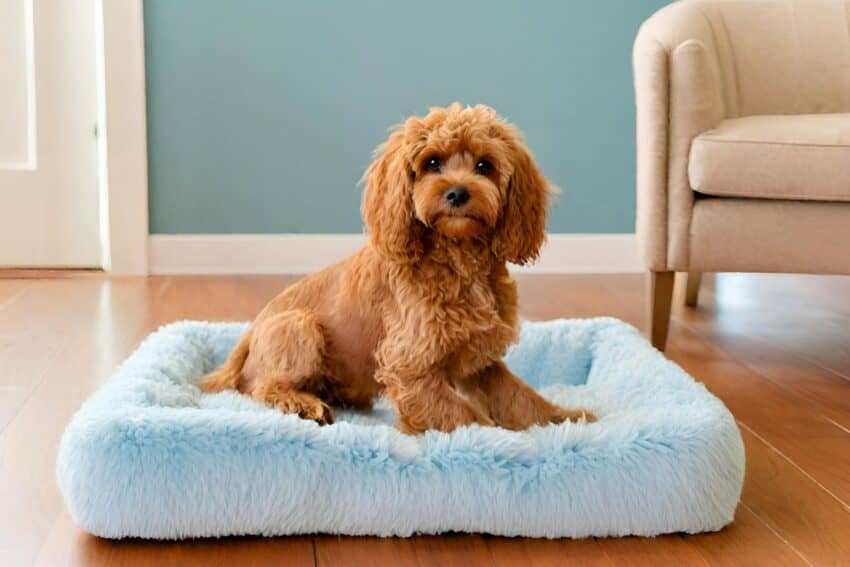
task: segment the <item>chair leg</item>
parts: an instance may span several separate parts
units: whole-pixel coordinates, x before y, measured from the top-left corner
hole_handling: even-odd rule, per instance
[[[672,299],[675,277],[675,272],[649,272],[649,298],[648,302],[649,310],[648,316],[649,324],[649,335],[652,345],[663,352],[666,346],[669,327]]]
[[[688,272],[686,278],[686,285],[685,304],[690,307],[695,307],[698,302],[699,291],[702,277],[702,272]]]

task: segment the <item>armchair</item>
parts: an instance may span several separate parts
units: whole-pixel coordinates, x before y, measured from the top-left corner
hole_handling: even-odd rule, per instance
[[[663,8],[642,25],[635,42],[633,55],[637,114],[637,232],[642,260],[649,273],[649,328],[652,343],[662,351],[666,345],[675,272],[688,272],[688,303],[696,304],[700,273],[730,271],[850,274],[850,0],[684,0]]]

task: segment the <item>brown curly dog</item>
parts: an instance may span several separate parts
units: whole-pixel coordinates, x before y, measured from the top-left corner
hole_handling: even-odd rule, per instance
[[[366,172],[362,212],[370,239],[368,245],[350,258],[299,281],[276,297],[262,310],[222,367],[204,377],[198,385],[207,393],[233,388],[282,411],[324,423],[333,422],[332,406],[370,408],[373,398],[382,392],[395,406],[399,414],[398,429],[415,434],[430,429],[449,431],[466,424],[497,425],[517,431],[531,426],[594,417],[584,409],[565,409],[549,403],[510,371],[500,359],[518,336],[517,289],[505,263],[523,264],[536,258],[544,241],[547,193],[552,188],[537,167],[517,130],[485,106],[463,107],[456,103],[446,108],[432,109],[425,118],[413,117],[394,129]]]

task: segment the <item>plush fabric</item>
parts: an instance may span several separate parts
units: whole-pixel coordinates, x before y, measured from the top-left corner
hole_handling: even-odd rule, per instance
[[[637,143],[636,200],[636,231],[639,236],[639,253],[644,264],[651,269],[664,269],[667,265],[667,198],[668,136],[667,127],[669,111],[668,58],[665,48],[647,34],[641,34],[635,42],[633,55],[636,104],[636,123]]]
[[[762,115],[789,116],[785,124],[795,124],[794,140],[816,140],[820,144],[850,111],[850,0],[683,0],[662,8],[641,26],[633,50],[637,115],[637,233],[641,257],[650,271],[686,271],[699,269],[691,260],[695,248],[716,247],[717,243],[702,242],[692,229],[697,201],[694,188],[713,195],[836,201],[847,201],[846,149],[788,149],[766,152],[763,148],[747,147],[747,156],[738,148],[710,145],[713,160],[706,161],[707,144],[700,144],[700,136],[738,124],[737,118],[757,125]],[[783,262],[782,238],[759,234],[760,250],[769,254],[771,270],[785,272],[808,271],[811,264],[797,265],[790,257]],[[714,265],[716,271],[762,269],[734,256],[738,241],[716,258],[735,258],[734,265]],[[733,233],[750,232],[747,226],[735,225]],[[831,115],[835,120],[806,117],[814,115]],[[809,249],[809,255],[821,255],[823,249]],[[785,125],[773,126],[774,132],[785,131]],[[828,253],[817,263],[826,264]],[[747,158],[755,152],[759,160]]]
[[[850,201],[850,113],[835,114],[775,116],[771,115],[757,116],[726,120],[715,128],[699,135],[693,140],[689,161],[690,184],[696,192],[716,196],[795,200]]]
[[[850,203],[837,203],[747,199],[707,198],[698,200],[694,209],[692,225],[693,238],[691,252],[690,269],[707,272],[728,271],[737,272],[784,272],[791,265],[796,273],[831,274],[850,274],[850,256],[846,244],[850,239]]]
[[[689,9],[677,3],[661,10],[643,25],[635,41],[633,56],[637,110],[637,232],[640,252],[645,264],[650,270],[661,271],[672,265],[684,266],[688,261],[689,227],[694,196],[688,178],[688,157],[692,138],[716,126],[725,116],[722,83],[718,73],[712,28],[698,10]]]
[[[601,418],[596,424],[568,423],[516,432],[473,425],[447,434],[432,431],[420,436],[405,436],[391,426],[395,416],[390,406],[381,400],[371,412],[340,411],[335,425],[323,426],[274,411],[232,392],[203,396],[192,382],[224,359],[245,325],[192,322],[172,324],[152,335],[78,412],[63,435],[57,465],[58,481],[72,516],[81,527],[103,537],[175,538],[245,534],[279,535],[317,532],[408,536],[415,533],[480,532],[511,536],[552,537],[619,536],[719,530],[733,519],[743,482],[744,454],[739,429],[723,404],[645,341],[635,329],[619,321],[608,318],[524,324],[520,343],[506,357],[510,367],[555,402],[589,407]]]

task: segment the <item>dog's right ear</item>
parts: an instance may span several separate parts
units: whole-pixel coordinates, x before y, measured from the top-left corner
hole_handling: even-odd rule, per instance
[[[423,227],[415,217],[412,193],[414,174],[406,155],[404,125],[395,128],[387,141],[376,149],[375,158],[364,175],[365,187],[362,200],[361,211],[371,243],[383,254],[393,261],[411,263],[417,261],[423,253]]]

